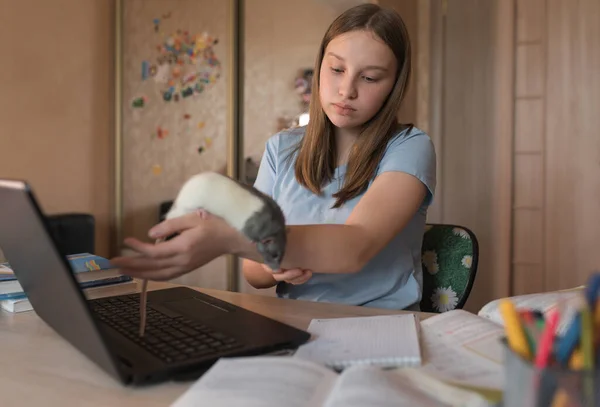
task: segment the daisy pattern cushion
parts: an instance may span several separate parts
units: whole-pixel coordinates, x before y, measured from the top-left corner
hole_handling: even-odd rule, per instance
[[[423,293],[420,305],[421,311],[440,313],[463,307],[471,290],[476,273],[478,257],[478,244],[475,235],[467,228],[455,225],[428,224],[425,231],[422,248],[423,284]]]

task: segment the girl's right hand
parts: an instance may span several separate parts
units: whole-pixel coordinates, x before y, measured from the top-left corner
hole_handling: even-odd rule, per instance
[[[292,269],[282,270],[278,272],[274,271],[264,264],[261,266],[278,282],[284,281],[285,282],[296,285],[304,284],[306,282],[312,277],[312,270]]]

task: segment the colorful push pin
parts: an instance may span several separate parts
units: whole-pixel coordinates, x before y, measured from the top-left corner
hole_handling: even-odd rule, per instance
[[[135,98],[132,102],[132,107],[136,108],[140,108],[144,107],[147,101],[147,98],[144,96],[143,96]]]
[[[163,139],[168,135],[169,131],[162,128],[160,127],[161,126],[157,127],[157,136],[159,139]]]

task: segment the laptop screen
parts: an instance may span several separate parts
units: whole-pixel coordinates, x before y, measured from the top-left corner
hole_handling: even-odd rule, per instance
[[[118,377],[120,376],[113,355],[109,352],[88,306],[85,296],[81,290],[66,258],[59,250],[52,238],[44,216],[29,186],[25,182],[9,180],[0,180],[0,247],[36,313],[42,319],[60,335],[80,351],[104,369]]]

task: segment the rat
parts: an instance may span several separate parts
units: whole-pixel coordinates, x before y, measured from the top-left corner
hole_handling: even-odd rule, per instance
[[[184,183],[164,219],[171,219],[194,212],[206,212],[222,218],[232,227],[256,244],[257,250],[263,258],[265,264],[273,270],[279,270],[285,252],[287,240],[285,217],[280,207],[272,198],[253,187],[239,182],[231,178],[215,172],[203,172],[193,176]],[[147,280],[143,280],[140,302],[140,336],[144,335],[147,292]],[[159,243],[165,239],[161,238],[155,242]]]
[[[263,258],[265,264],[273,270],[278,270],[285,251],[287,241],[285,217],[279,205],[270,197],[252,186],[243,184],[224,175],[214,172],[203,172],[191,177],[182,187],[172,206],[164,218],[169,219],[184,215],[195,211],[202,210],[222,218],[231,226],[257,245],[257,250]]]

